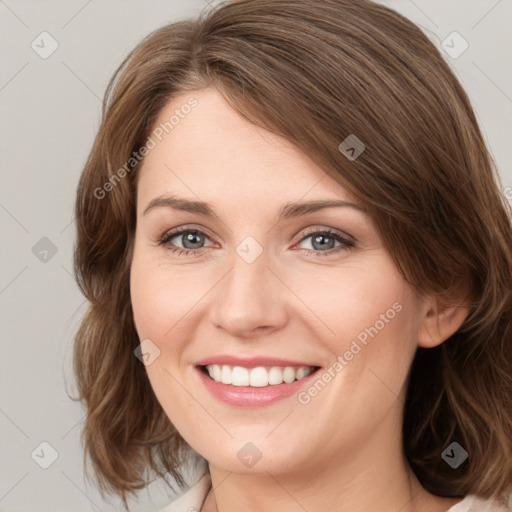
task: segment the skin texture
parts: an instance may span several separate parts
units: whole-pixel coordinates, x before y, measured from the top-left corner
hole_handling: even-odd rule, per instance
[[[432,347],[446,340],[462,323],[468,310],[448,307],[440,297],[418,297],[398,271],[367,214],[353,207],[329,208],[278,222],[278,213],[283,203],[324,199],[355,201],[346,191],[289,142],[247,122],[235,112],[215,89],[177,95],[163,110],[157,123],[164,122],[193,95],[199,103],[145,158],[139,178],[137,196],[137,225],[131,273],[131,294],[136,328],[141,340],[150,339],[161,353],[146,369],[152,386],[165,412],[190,446],[208,461],[215,493],[210,493],[202,511],[309,510],[447,511],[457,500],[435,497],[422,489],[401,454],[401,428],[405,380],[417,346]],[[225,353],[240,357],[263,356],[303,361],[327,369],[350,348],[352,341],[397,303],[402,308],[323,389],[304,406],[293,396],[264,407],[246,408],[230,406],[212,397],[199,378],[195,365],[202,358]],[[219,218],[211,219],[166,207],[145,208],[153,198],[172,195],[210,203]],[[173,247],[194,247],[180,234],[163,246],[157,242],[167,231],[182,226],[203,231],[206,235],[199,253],[188,255],[170,252]],[[328,248],[341,249],[326,256],[310,235],[329,229],[355,242],[351,249],[328,237]],[[248,235],[254,238],[264,251],[253,263],[247,263],[235,250]],[[246,467],[236,455],[247,442],[253,443],[263,456],[252,468]]]

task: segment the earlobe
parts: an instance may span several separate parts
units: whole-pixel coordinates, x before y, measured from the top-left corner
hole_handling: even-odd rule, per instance
[[[456,303],[450,302],[445,298],[437,296],[438,297],[431,297],[425,304],[424,313],[418,336],[418,346],[425,348],[432,348],[438,346],[455,333],[464,322],[469,313],[469,307],[461,301]]]

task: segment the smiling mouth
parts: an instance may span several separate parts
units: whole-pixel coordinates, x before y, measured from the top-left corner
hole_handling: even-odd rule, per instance
[[[262,366],[251,368],[247,368],[239,366],[213,364],[213,365],[198,366],[201,371],[212,380],[218,383],[239,387],[256,387],[258,388],[290,383],[301,380],[320,369],[318,366],[303,366],[299,367],[281,366],[276,366],[266,367]]]

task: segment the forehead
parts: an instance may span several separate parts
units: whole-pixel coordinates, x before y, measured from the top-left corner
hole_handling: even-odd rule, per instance
[[[238,114],[215,88],[177,95],[162,109],[150,135],[156,144],[144,158],[138,184],[138,196],[141,202],[166,193],[176,193],[221,202],[225,199],[244,201],[263,206],[273,199],[281,201],[319,198],[350,199],[350,195],[298,148],[285,139],[251,123]]]

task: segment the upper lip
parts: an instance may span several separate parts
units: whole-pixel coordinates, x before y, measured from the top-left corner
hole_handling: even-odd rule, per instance
[[[197,362],[195,366],[205,366],[217,364],[222,365],[238,366],[247,368],[264,367],[271,367],[275,366],[284,367],[317,367],[318,365],[303,362],[271,357],[260,357],[260,356],[244,358],[236,357],[228,355],[218,355],[205,358]]]

